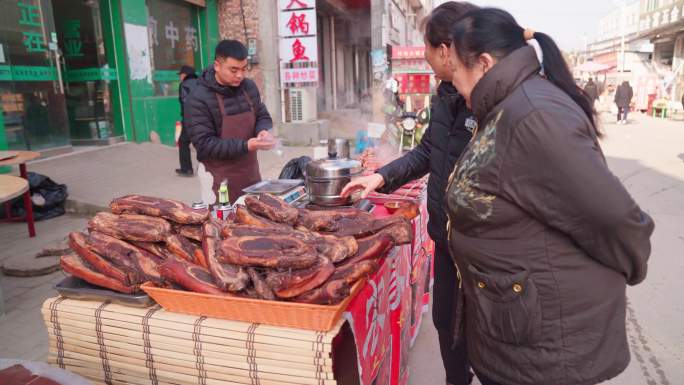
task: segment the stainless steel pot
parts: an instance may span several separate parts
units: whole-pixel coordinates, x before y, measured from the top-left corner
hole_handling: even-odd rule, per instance
[[[349,158],[350,152],[350,143],[348,139],[343,139],[337,138],[339,139],[328,139],[328,156],[332,159],[338,159]]]
[[[349,198],[342,198],[340,194],[346,184],[362,172],[362,167],[360,162],[352,159],[322,159],[309,162],[306,169],[306,184],[308,193],[312,203],[319,205],[332,206],[344,205],[349,203]]]

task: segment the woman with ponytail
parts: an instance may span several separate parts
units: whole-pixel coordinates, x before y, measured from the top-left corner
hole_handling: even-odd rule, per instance
[[[645,279],[654,221],[638,207],[618,179],[609,170],[599,144],[600,135],[590,99],[576,86],[558,47],[548,35],[523,29],[508,12],[486,8],[470,12],[452,26],[451,62],[452,82],[478,120],[478,129],[456,165],[445,193],[449,216],[448,235],[450,251],[459,272],[466,311],[454,310],[456,335],[465,336],[470,361],[483,385],[592,385],[616,376],[626,368],[630,358],[625,326],[626,285],[636,285]],[[529,41],[535,39],[541,49],[541,63]]]

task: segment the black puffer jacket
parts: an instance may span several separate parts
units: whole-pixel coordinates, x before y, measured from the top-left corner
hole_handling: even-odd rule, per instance
[[[410,181],[421,177],[429,172],[428,191],[428,207],[429,217],[428,230],[431,237],[439,246],[446,248],[446,228],[447,216],[443,203],[445,190],[449,176],[458,158],[470,139],[474,121],[471,114],[467,109],[464,100],[450,82],[442,82],[438,89],[438,95],[433,99],[430,123],[419,145],[403,156],[378,170],[385,180],[385,184],[379,192],[387,193],[395,190]]]
[[[272,129],[273,123],[265,105],[261,101],[259,90],[254,82],[246,78],[239,87],[229,87],[218,84],[215,77],[215,72],[213,67],[205,70],[199,79],[197,84],[184,101],[184,124],[189,133],[192,142],[197,151],[197,158],[200,162],[205,159],[233,159],[248,153],[247,140],[232,138],[221,139],[222,117],[215,94],[222,95],[226,114],[233,115],[245,112],[250,110],[250,106],[244,94],[248,95],[255,109],[256,117],[255,135],[262,130]]]
[[[198,82],[199,81],[197,75],[193,74],[188,74],[185,78],[179,85],[178,95],[179,97],[179,102],[181,109],[181,117],[183,117],[184,106],[184,102],[187,97],[191,92]]]

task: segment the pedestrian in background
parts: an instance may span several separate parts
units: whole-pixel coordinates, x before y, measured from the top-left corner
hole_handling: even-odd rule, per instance
[[[465,342],[462,338],[454,342],[452,310],[458,297],[457,273],[448,249],[446,229],[447,218],[444,203],[444,194],[449,175],[461,153],[471,138],[474,121],[464,99],[452,85],[449,63],[449,48],[451,44],[450,27],[467,12],[478,8],[470,3],[449,1],[435,8],[423,21],[425,50],[425,57],[440,82],[437,93],[431,104],[430,122],[421,142],[413,149],[400,158],[379,169],[376,174],[356,179],[344,188],[342,195],[347,196],[355,189],[364,189],[363,196],[375,190],[385,193],[390,193],[410,181],[420,178],[429,173],[427,207],[429,215],[428,232],[435,243],[434,278],[432,315],[434,325],[437,331],[440,350],[446,374],[446,384],[459,385],[469,385],[473,377],[468,363]]]
[[[559,48],[548,35],[523,29],[509,13],[499,9],[487,8],[470,12],[454,25],[451,48],[452,82],[471,108],[478,121],[478,130],[458,162],[445,192],[449,215],[449,247],[460,273],[465,310],[455,322],[456,330],[465,332],[469,361],[483,385],[592,385],[612,378],[624,371],[630,360],[626,328],[626,287],[645,280],[654,224],[648,214],[641,210],[616,176],[609,169],[599,143],[600,136],[591,102],[575,83]],[[541,50],[541,64],[533,47],[526,42],[535,39]]]
[[[618,109],[617,116],[617,124],[627,124],[627,118],[633,96],[633,91],[628,81],[623,81],[623,83],[617,87],[614,99],[616,105]]]
[[[592,104],[592,106],[599,97],[599,93],[598,86],[594,83],[593,78],[590,77],[587,83],[584,88],[584,91],[590,100]]]
[[[184,101],[192,89],[197,83],[198,78],[193,67],[185,65],[183,65],[178,73],[180,82],[178,91],[181,115],[181,132],[178,139],[179,155],[180,168],[175,170],[178,175],[183,176],[193,176],[193,171],[190,147],[191,141],[183,117],[184,105]]]

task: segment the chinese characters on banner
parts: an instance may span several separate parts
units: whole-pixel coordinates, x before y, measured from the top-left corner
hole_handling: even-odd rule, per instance
[[[191,26],[186,26],[182,28],[176,25],[173,20],[169,20],[163,27],[164,31],[164,37],[173,50],[176,48],[176,44],[181,40],[181,30],[184,32],[182,36],[185,43],[185,50],[197,52],[198,46],[197,29]],[[160,45],[158,32],[159,28],[159,21],[153,16],[148,16],[148,34],[150,43],[157,47]]]
[[[18,23],[22,29],[23,41],[27,53],[42,53],[46,52],[46,44],[45,37],[42,32],[42,22],[40,8],[39,10],[40,5],[34,0],[22,0],[15,2],[20,11],[20,18]]]
[[[278,0],[279,12],[279,18],[278,22],[280,42],[279,47],[279,55],[281,66],[281,83],[284,88],[295,87],[316,86],[319,76],[319,72],[317,64],[318,60],[317,29],[315,5],[315,0]]]

